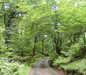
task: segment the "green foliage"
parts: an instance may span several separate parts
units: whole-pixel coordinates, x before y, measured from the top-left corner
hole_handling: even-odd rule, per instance
[[[72,63],[66,65],[62,65],[60,66],[66,70],[74,70],[79,72],[83,74],[84,75],[86,74],[86,66],[85,68],[86,63],[86,59],[83,59],[76,61]]]
[[[60,57],[57,58],[59,59],[55,59],[53,65],[56,66],[64,63],[68,63],[71,59],[71,57],[67,57],[65,58],[60,56]]]
[[[19,61],[24,62],[24,61],[28,64],[32,66],[38,61],[48,55],[49,59],[52,60],[54,66],[58,66],[63,68],[66,70],[77,70],[82,73],[84,74],[85,73],[85,69],[84,65],[86,64],[85,58],[86,54],[85,50],[86,50],[86,8],[86,4],[82,2],[85,2],[85,0],[59,0],[61,1],[55,0],[38,0],[40,1],[32,0],[4,0],[4,4],[2,0],[0,0],[1,4],[0,5],[0,59],[2,56],[6,56],[6,57],[15,59]],[[17,75],[18,67],[19,69],[19,64],[17,63],[10,63],[7,61],[8,64],[6,65],[4,60],[1,64],[4,64],[0,67],[4,70],[6,70],[7,73],[12,73],[11,75],[13,75],[14,70]],[[1,75],[6,75],[1,69]],[[9,67],[9,65],[11,70],[10,71],[6,68],[7,67]],[[74,58],[78,59],[71,62],[72,59],[76,59]],[[6,66],[5,68],[3,66],[5,65]],[[61,65],[64,64],[66,65]]]
[[[20,65],[17,63],[10,63],[6,60],[8,59],[3,59],[5,60],[0,60],[0,65],[1,63],[0,68],[0,74],[3,75],[8,75],[8,74],[12,75],[13,74],[18,75],[18,72],[17,72]]]
[[[21,74],[27,75],[30,69],[31,68],[26,65],[21,64],[17,62],[8,62],[8,59],[4,58],[3,58],[1,59],[0,60],[0,75],[23,75]]]
[[[32,67],[36,65],[38,62],[39,61],[44,58],[46,57],[40,54],[38,54],[33,57],[31,57],[27,60],[27,64]]]

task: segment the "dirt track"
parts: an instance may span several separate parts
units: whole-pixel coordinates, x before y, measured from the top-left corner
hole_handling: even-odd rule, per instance
[[[54,69],[49,66],[48,59],[43,59],[35,65],[31,70],[29,74],[30,75],[65,75],[64,72],[60,71],[56,69]]]

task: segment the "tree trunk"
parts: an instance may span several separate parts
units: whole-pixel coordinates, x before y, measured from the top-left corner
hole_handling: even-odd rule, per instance
[[[10,36],[10,32],[9,34],[10,30],[11,21],[14,17],[15,19],[15,12],[12,12],[12,14],[11,12],[9,16],[7,12],[6,14],[5,12],[4,17],[5,31],[5,43],[7,46],[7,51],[9,47],[9,42],[10,38],[9,40]]]
[[[56,38],[55,36],[54,41],[56,53],[60,55],[61,53],[60,52],[61,50],[58,44],[59,42],[60,41],[56,39]]]
[[[44,53],[44,40],[42,40],[42,53]]]
[[[36,48],[37,38],[35,35],[34,42],[33,52],[32,56],[35,56],[36,52]]]

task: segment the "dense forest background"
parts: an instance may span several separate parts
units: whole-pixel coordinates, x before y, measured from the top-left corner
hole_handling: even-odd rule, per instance
[[[47,57],[50,61],[51,66],[53,66],[57,68],[66,72],[66,75],[86,75],[86,1],[84,0],[0,0],[0,75],[28,75],[26,74],[30,67],[32,66],[38,61],[43,58]]]

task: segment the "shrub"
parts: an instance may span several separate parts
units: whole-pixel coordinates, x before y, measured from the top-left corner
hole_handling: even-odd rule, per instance
[[[20,75],[20,72],[23,73],[23,68],[24,70],[26,66],[23,64],[21,64],[17,62],[8,62],[8,59],[7,58],[3,58],[1,59],[0,60],[0,75]],[[27,67],[28,67],[28,66],[27,65]],[[22,69],[21,70],[21,68],[22,68]]]

